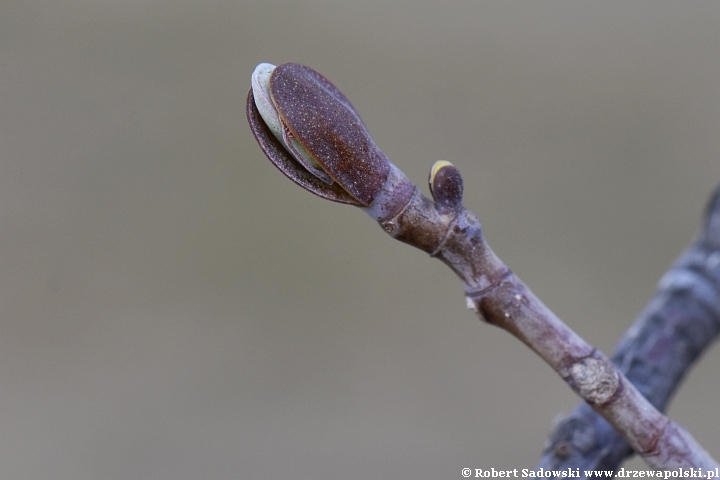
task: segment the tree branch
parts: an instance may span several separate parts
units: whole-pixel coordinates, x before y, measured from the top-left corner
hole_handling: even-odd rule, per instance
[[[380,224],[392,237],[423,250],[447,264],[463,281],[469,306],[485,320],[510,332],[543,358],[590,407],[607,421],[649,465],[658,468],[700,468],[708,470],[720,467],[690,435],[656,409],[609,359],[582,339],[549,310],[508,268],[494,253],[484,239],[480,223],[473,213],[462,206],[463,183],[459,171],[447,162],[436,162],[430,173],[430,188],[434,201],[424,197],[399,169],[392,165],[373,142],[359,116],[347,98],[318,72],[298,64],[269,65],[261,63],[252,75],[253,87],[248,96],[247,115],[253,133],[266,155],[283,173],[300,186],[324,198],[360,207]]]
[[[659,282],[656,293],[635,322],[620,340],[612,361],[648,400],[663,412],[691,366],[720,333],[720,202],[720,186],[718,186],[708,203],[700,233]],[[585,405],[581,404],[557,424],[537,468],[560,470],[568,468],[584,470],[617,470],[621,463],[634,452],[632,448],[607,422]]]

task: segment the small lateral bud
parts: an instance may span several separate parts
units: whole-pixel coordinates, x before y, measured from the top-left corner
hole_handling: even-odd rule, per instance
[[[462,204],[463,186],[463,182],[459,170],[446,160],[436,161],[432,168],[429,177],[429,185],[431,193],[437,205],[444,208],[449,208],[456,209]]]

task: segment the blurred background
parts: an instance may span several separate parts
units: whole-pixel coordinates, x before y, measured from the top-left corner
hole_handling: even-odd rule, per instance
[[[438,158],[452,161],[464,173],[466,205],[479,215],[492,248],[544,301],[589,342],[608,353],[650,297],[660,276],[694,236],[707,198],[720,179],[720,2],[653,2],[371,1],[39,1],[1,0],[0,5],[0,479],[281,479],[460,478],[461,468],[534,468],[556,415],[571,410],[578,401],[556,374],[510,335],[480,321],[466,309],[460,282],[442,263],[393,240],[359,210],[321,200],[290,183],[264,157],[247,127],[243,108],[256,63],[301,62],[323,73],[353,101],[380,148],[425,191],[428,169]],[[669,412],[718,458],[718,350],[711,350],[687,380]]]

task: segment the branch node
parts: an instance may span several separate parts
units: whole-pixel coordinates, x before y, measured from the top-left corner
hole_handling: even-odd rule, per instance
[[[596,351],[590,356],[578,360],[569,367],[567,380],[582,398],[592,405],[601,406],[610,401],[617,391],[620,385],[619,377],[616,369],[608,358]]]

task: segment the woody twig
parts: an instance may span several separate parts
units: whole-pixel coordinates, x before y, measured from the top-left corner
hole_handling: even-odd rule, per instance
[[[276,167],[297,184],[323,198],[360,207],[381,225],[392,237],[423,250],[447,264],[462,279],[468,304],[483,319],[510,332],[543,358],[589,406],[609,423],[648,464],[656,468],[692,468],[713,469],[719,466],[689,434],[654,407],[607,357],[582,339],[548,309],[492,251],[484,238],[480,221],[462,205],[463,182],[459,171],[448,162],[438,162],[432,167],[429,184],[433,200],[427,199],[411,181],[390,162],[375,144],[349,100],[322,75],[305,66],[290,63],[277,66],[262,64],[255,69],[247,102],[248,121],[259,145]]]

